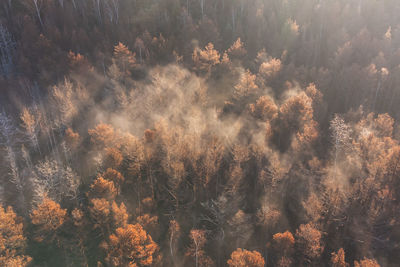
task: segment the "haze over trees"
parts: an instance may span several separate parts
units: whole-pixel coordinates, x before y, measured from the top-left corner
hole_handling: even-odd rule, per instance
[[[400,2],[395,0],[302,0],[2,0],[0,6],[0,266],[193,266],[197,267],[328,266],[341,267],[400,266],[400,129],[397,123],[400,119]]]

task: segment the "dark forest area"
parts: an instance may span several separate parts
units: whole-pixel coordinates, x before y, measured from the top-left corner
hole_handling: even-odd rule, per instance
[[[175,267],[269,267],[273,266],[400,267],[400,142],[400,20],[400,0],[0,0],[0,266],[63,267],[75,266],[116,267],[170,266]]]

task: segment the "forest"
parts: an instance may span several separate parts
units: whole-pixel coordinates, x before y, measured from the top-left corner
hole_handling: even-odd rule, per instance
[[[9,267],[118,267],[170,266],[175,267],[307,267],[400,267],[400,70],[400,0],[0,0],[0,266]]]

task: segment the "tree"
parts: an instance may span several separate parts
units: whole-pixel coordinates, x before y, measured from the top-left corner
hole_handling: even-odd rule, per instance
[[[14,151],[14,146],[22,141],[18,134],[18,128],[14,124],[12,119],[3,111],[0,114],[0,145],[5,148],[6,153],[5,155],[5,159],[8,164],[10,179],[15,186],[20,198],[19,204],[24,206],[25,198],[23,193],[24,185],[24,181],[19,172],[16,155]],[[22,208],[25,209],[25,207]]]
[[[354,261],[354,267],[380,267],[380,266],[376,260],[374,259],[370,259],[364,258],[364,259],[359,261],[358,263],[358,261]]]
[[[89,193],[89,197],[92,198],[104,198],[108,200],[113,200],[115,197],[117,193],[113,181],[107,180],[102,177],[98,177],[93,183],[90,187],[91,189]]]
[[[102,147],[108,147],[113,146],[114,143],[116,138],[116,134],[113,127],[112,126],[108,124],[100,123],[93,129],[89,129],[88,132],[91,137],[91,142],[96,145]]]
[[[283,233],[277,233],[273,235],[273,245],[274,249],[276,252],[285,256],[291,253],[292,250],[295,243],[295,240],[291,232],[287,231]]]
[[[110,209],[110,205],[109,201],[106,200],[108,199],[100,198],[92,198],[94,199],[90,199],[90,205],[89,209],[91,217],[94,221],[95,223],[95,227],[100,227],[104,228],[108,230],[109,228],[110,218],[109,216],[111,212]]]
[[[175,220],[171,220],[169,226],[169,243],[170,253],[173,263],[175,259],[175,252],[174,252],[176,249],[178,240],[179,240],[180,235],[180,231],[181,231],[179,223]]]
[[[35,200],[40,202],[42,198],[46,196],[50,197],[55,200],[60,201],[64,199],[75,199],[77,195],[80,180],[76,173],[68,166],[62,166],[54,160],[51,161],[47,160],[42,162],[41,162],[36,165],[34,175],[32,179],[34,186],[34,194]]]
[[[254,116],[259,119],[266,121],[270,121],[274,119],[278,116],[278,108],[277,106],[271,97],[265,95],[257,99],[256,104],[251,104],[250,106],[250,110],[253,115]]]
[[[59,204],[50,199],[45,197],[42,202],[42,203],[37,206],[32,212],[30,216],[31,218],[32,224],[36,225],[38,230],[36,239],[41,242],[45,240],[52,241],[56,234],[58,229],[62,226],[66,218],[66,210],[61,208]]]
[[[278,74],[282,67],[282,64],[280,60],[275,58],[273,58],[266,62],[264,62],[262,63],[259,68],[259,75],[266,80],[267,80],[274,77]]]
[[[120,42],[115,46],[114,47],[113,63],[116,64],[120,71],[126,75],[130,75],[132,70],[137,66],[135,54],[130,51],[127,46],[126,46]]]
[[[26,246],[26,239],[23,234],[23,224],[19,222],[17,215],[16,215],[13,210],[10,206],[5,209],[0,206],[0,265],[7,267],[20,266],[22,267],[27,266],[32,259],[28,256],[22,255]]]
[[[258,91],[258,87],[255,82],[256,76],[252,74],[249,70],[246,70],[246,71],[242,73],[239,82],[235,85],[234,89],[234,98],[237,100],[242,100],[247,98],[247,97],[255,95]]]
[[[299,250],[302,254],[306,261],[310,262],[318,259],[323,251],[324,247],[322,243],[322,234],[316,227],[312,222],[307,224],[301,224],[296,231],[296,244]]]
[[[241,60],[246,56],[247,52],[240,38],[238,38],[227,51],[228,55],[231,60]]]
[[[113,181],[114,183],[117,187],[118,188],[121,186],[125,179],[123,175],[119,172],[116,170],[111,168],[107,168],[107,169],[103,174],[102,172],[101,176],[108,180]]]
[[[22,113],[21,111],[20,119],[22,120],[23,124],[22,126],[24,127],[27,134],[27,135],[31,141],[33,146],[37,149],[39,149],[39,146],[37,137],[37,133],[38,129],[37,130],[38,123],[34,116],[27,108],[23,108]]]
[[[157,244],[153,240],[139,224],[131,225],[133,224],[127,224],[126,226],[116,229],[115,234],[109,235],[109,241],[107,245],[107,251],[106,262],[112,266],[151,266],[154,260],[153,257],[158,248]]]
[[[73,149],[77,148],[78,145],[81,139],[79,133],[75,132],[70,128],[67,128],[65,132],[65,139],[68,146]]]
[[[119,149],[115,148],[106,148],[106,153],[104,162],[105,166],[113,168],[118,168],[121,164],[123,160],[123,156]]]
[[[332,267],[349,267],[349,265],[345,260],[345,253],[343,249],[344,248],[340,248],[337,253],[333,252],[331,254],[331,259]]]
[[[12,37],[10,33],[6,27],[1,24],[0,25],[0,74],[1,74],[7,77],[8,76],[12,74],[14,70],[14,57],[16,44],[12,39]]]
[[[111,209],[113,218],[113,222],[114,226],[119,227],[125,227],[127,224],[129,215],[128,214],[126,208],[126,206],[122,202],[119,207],[115,201],[114,201],[111,206]]]
[[[203,250],[206,243],[206,239],[205,232],[204,230],[192,229],[194,230],[191,230],[189,235],[190,241],[191,241],[190,246],[186,253],[187,258],[188,256],[191,260],[195,260],[193,265],[197,267],[205,267],[213,265],[213,263],[211,259],[206,255],[204,250]]]
[[[75,93],[76,93],[76,89],[73,84],[69,79],[65,78],[64,77],[64,81],[52,87],[50,93],[50,97],[55,119],[56,126],[69,125],[73,119],[78,113],[78,104]],[[78,100],[84,101],[83,98]]]
[[[220,63],[220,55],[218,51],[214,49],[214,45],[212,43],[208,43],[205,47],[204,51],[198,48],[195,48],[192,55],[192,59],[194,63],[195,69],[202,73],[210,73],[212,67]]]
[[[349,125],[345,123],[345,122],[342,117],[337,114],[336,113],[333,119],[332,119],[330,124],[330,128],[332,131],[332,136],[334,141],[335,157],[334,155],[335,172],[336,174],[337,164],[337,159],[340,152],[341,152],[348,147],[350,141],[351,135],[351,129]]]
[[[264,259],[258,251],[249,251],[245,249],[238,248],[236,251],[232,252],[231,256],[227,263],[230,267],[264,267],[265,263]]]

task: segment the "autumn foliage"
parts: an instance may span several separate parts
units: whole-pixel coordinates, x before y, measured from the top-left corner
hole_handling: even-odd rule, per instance
[[[152,265],[154,258],[154,254],[157,250],[157,245],[153,241],[150,235],[138,224],[133,225],[129,224],[124,227],[117,228],[114,234],[110,235],[108,244],[107,245],[107,254],[106,261],[112,266],[147,266]]]
[[[259,252],[255,251],[249,251],[245,249],[241,249],[239,247],[236,251],[232,252],[230,259],[227,262],[228,266],[233,267],[262,267],[266,264],[265,263],[264,259]]]

